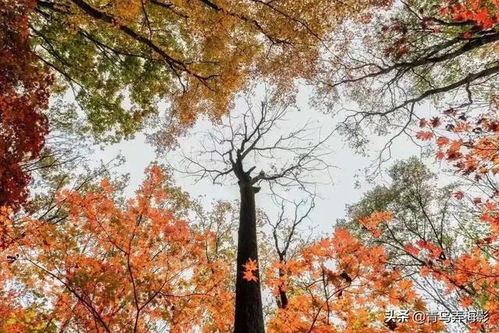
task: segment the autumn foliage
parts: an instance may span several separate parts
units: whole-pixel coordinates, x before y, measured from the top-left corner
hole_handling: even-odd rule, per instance
[[[105,180],[97,192],[83,196],[75,192],[64,192],[59,195],[69,215],[68,220],[58,224],[29,219],[20,223],[3,218],[3,224],[11,224],[9,237],[16,237],[19,232],[25,235],[7,250],[7,260],[1,260],[1,332],[66,331],[85,331],[114,332],[119,331],[142,332],[155,331],[165,327],[174,332],[193,331],[196,327],[208,331],[230,331],[233,295],[227,285],[227,263],[216,259],[208,260],[206,251],[214,239],[211,233],[196,233],[186,221],[178,219],[173,211],[167,208],[169,194],[163,187],[164,174],[156,167],[152,167],[136,197],[121,204],[114,199],[112,186]]]
[[[440,14],[445,17],[458,22],[468,22],[472,23],[474,27],[471,31],[466,32],[467,36],[472,37],[473,33],[479,30],[484,31],[490,29],[499,22],[499,18],[498,14],[499,8],[499,2],[496,0],[469,0],[465,1],[444,1],[444,4],[440,8]]]
[[[123,202],[114,196],[112,185],[106,180],[93,192],[83,196],[76,192],[64,191],[57,198],[68,214],[68,220],[56,224],[29,218],[23,221],[11,221],[6,210],[2,211],[2,224],[8,226],[7,236],[13,241],[5,252],[7,260],[2,260],[0,315],[5,319],[0,326],[3,332],[53,331],[68,330],[110,332],[119,331],[148,332],[166,327],[173,332],[213,331],[230,332],[232,327],[233,297],[231,290],[231,267],[225,258],[208,255],[216,239],[214,231],[197,232],[187,221],[179,219],[171,209],[172,194],[165,185],[164,175],[158,167],[151,167],[145,181],[134,198]],[[265,284],[275,292],[282,291],[288,293],[290,301],[286,307],[277,309],[268,319],[268,332],[298,332],[312,330],[316,332],[387,332],[389,324],[383,322],[385,311],[391,307],[402,306],[417,310],[425,310],[425,304],[417,295],[411,282],[404,278],[397,269],[390,269],[386,264],[387,256],[381,246],[366,246],[344,229],[336,229],[334,235],[302,249],[299,256],[289,261],[273,263],[265,275]],[[435,332],[442,328],[440,323],[423,326],[409,322],[404,324],[393,323],[400,331]],[[247,283],[254,283],[253,271],[258,267],[256,261],[250,259],[245,266]],[[369,217],[373,224],[388,223],[389,214],[379,213]]]
[[[467,193],[461,190],[454,193],[454,199],[468,205],[481,229],[480,236],[467,240],[472,242],[471,251],[452,258],[440,245],[429,242],[421,241],[406,244],[406,252],[424,262],[421,272],[422,276],[430,276],[445,283],[448,287],[448,292],[457,291],[460,296],[461,305],[467,307],[475,306],[490,312],[490,320],[485,324],[472,324],[472,331],[488,330],[493,331],[499,329],[499,311],[497,297],[497,285],[499,281],[499,267],[497,262],[499,239],[499,193],[493,181],[499,172],[499,120],[497,116],[497,101],[491,100],[491,111],[483,110],[472,112],[465,112],[461,109],[450,108],[442,112],[442,117],[434,117],[431,121],[421,120],[420,126],[425,128],[419,138],[423,140],[433,140],[436,151],[436,159],[445,161],[454,167],[455,172],[470,179],[471,183],[478,187],[482,191]]]
[[[108,332],[119,331],[147,332],[167,328],[173,332],[215,331],[228,332],[232,330],[234,299],[232,288],[233,268],[227,256],[211,252],[218,246],[217,230],[199,228],[178,216],[174,209],[177,192],[169,186],[161,169],[153,165],[148,171],[146,179],[134,198],[125,200],[118,196],[109,181],[105,180],[91,192],[83,195],[75,191],[63,191],[58,196],[58,205],[68,213],[67,219],[57,223],[29,218],[12,220],[10,211],[3,207],[1,217],[3,238],[11,245],[1,253],[5,256],[1,263],[0,315],[5,319],[0,327],[3,332],[18,332],[71,330]],[[286,292],[288,302],[271,310],[267,317],[267,331],[275,332],[436,332],[445,330],[442,322],[418,324],[410,320],[406,322],[385,321],[387,310],[404,308],[413,311],[428,311],[427,305],[418,293],[415,284],[404,274],[403,267],[390,265],[390,256],[383,245],[366,244],[346,229],[337,227],[331,237],[325,237],[302,248],[292,258],[276,261],[264,270],[263,283],[277,297]],[[487,257],[496,253],[497,205],[489,200],[475,203],[481,210],[481,220],[490,226],[491,235],[477,241],[472,252],[452,257],[438,244],[428,241],[406,241],[402,249],[421,263],[420,274],[444,282],[448,292],[459,291],[462,307],[474,306],[489,311],[491,315],[488,322],[471,324],[472,329],[493,331],[497,324],[497,303],[494,297],[498,267]],[[376,212],[358,219],[359,226],[378,240],[392,222],[393,214],[389,212]],[[261,264],[250,258],[244,266],[244,278],[247,284],[257,281],[254,273]]]
[[[8,0],[3,2],[0,11],[1,18],[0,25],[0,41],[2,45],[0,52],[0,207],[5,205],[15,210],[27,199],[28,191],[27,186],[31,179],[29,174],[23,167],[23,163],[35,159],[43,147],[48,128],[46,115],[43,113],[48,106],[48,89],[51,82],[51,78],[45,69],[39,65],[38,60],[29,43],[29,16],[37,3],[31,0],[15,1]]]
[[[430,7],[421,4],[419,11],[416,15],[417,21],[399,18],[392,18],[391,22],[382,26],[382,34],[393,38],[392,43],[385,49],[384,54],[397,60],[403,57],[411,59],[420,57],[416,63],[423,64],[431,62],[439,62],[457,57],[468,51],[497,40],[494,28],[499,22],[499,3],[494,0],[476,0],[454,1],[447,0],[443,1],[435,1],[434,5]],[[455,38],[447,44],[435,44],[434,49],[435,53],[423,56],[419,56],[418,44],[431,38],[441,36]],[[448,48],[462,41],[472,43],[458,51]],[[451,51],[450,56],[438,56],[438,52],[445,52]],[[478,43],[481,38],[484,42]]]
[[[221,1],[202,0],[190,1],[134,0],[124,1],[65,0],[61,1],[37,1],[37,9],[32,18],[32,40],[38,47],[38,54],[57,74],[59,92],[71,89],[88,120],[86,129],[97,137],[113,140],[131,135],[141,128],[143,119],[158,112],[159,102],[167,102],[171,130],[156,137],[163,143],[170,142],[182,127],[192,124],[201,114],[213,119],[218,119],[229,111],[235,96],[256,78],[267,78],[280,86],[283,92],[293,93],[294,79],[312,79],[317,73],[320,50],[338,24],[357,17],[371,7],[387,7],[392,2],[375,0],[338,2],[328,0],[286,1],[272,2],[255,0]],[[126,107],[121,103],[125,100],[130,104]]]
[[[337,228],[332,237],[326,238],[308,247],[301,249],[299,257],[285,262],[276,262],[267,273],[268,283],[273,286],[276,297],[281,289],[290,295],[290,303],[284,308],[278,309],[274,318],[269,320],[269,332],[387,332],[391,330],[402,332],[437,332],[443,329],[442,323],[419,325],[410,321],[406,323],[384,322],[386,311],[397,306],[417,311],[426,310],[426,305],[416,293],[412,282],[402,276],[399,270],[390,268],[387,264],[388,257],[382,246],[366,246],[345,229]],[[375,215],[370,218],[380,221]],[[286,274],[278,274],[279,270]]]
[[[498,0],[353,1],[317,0],[171,0],[2,0],[0,12],[0,332],[217,332],[250,331],[322,333],[441,332],[450,329],[442,322],[386,321],[386,311],[401,309],[426,312],[448,296],[456,309],[487,311],[488,321],[466,323],[469,332],[499,332],[499,186],[499,97],[497,93],[499,27]],[[298,230],[313,206],[301,220],[296,205],[294,224],[288,228],[284,201],[278,222],[267,221],[275,230],[270,245],[255,196],[269,188],[275,198],[277,186],[288,195],[293,184],[308,195],[306,172],[330,170],[323,156],[300,130],[269,140],[262,137],[279,129],[276,123],[296,98],[298,83],[318,83],[318,94],[346,95],[355,99],[361,109],[351,112],[339,126],[355,148],[364,149],[368,127],[383,135],[396,132],[384,149],[391,157],[392,145],[399,136],[406,135],[460,182],[441,189],[428,188],[424,178],[431,175],[416,158],[393,170],[398,178],[391,187],[379,186],[349,211],[348,221],[339,221],[330,234],[305,237]],[[167,115],[149,138],[160,150],[170,145],[202,116],[216,123],[234,107],[236,97],[254,82],[272,82],[272,102],[285,101],[286,107],[267,119],[266,102],[258,112],[228,118],[229,127],[216,127],[221,137],[208,133],[214,147],[199,143],[211,162],[218,156],[226,169],[201,168],[201,178],[236,176],[241,195],[239,215],[229,216],[231,203],[216,203],[211,215],[177,188],[166,170],[153,163],[146,171],[146,178],[134,195],[124,195],[126,184],[94,173],[82,186],[71,187],[71,175],[87,169],[46,176],[53,189],[41,189],[27,210],[31,180],[29,164],[35,164],[52,129],[82,134],[91,140],[116,142],[131,137],[145,126],[147,118]],[[280,170],[273,151],[294,153]],[[424,300],[424,284],[430,284],[439,299]],[[57,210],[58,219],[47,218],[42,209]],[[365,26],[374,29],[370,35],[355,37]],[[72,92],[74,107],[65,107],[68,92]],[[261,171],[257,159],[263,157],[270,161]],[[57,105],[49,110],[49,96]],[[431,105],[432,115],[422,114]],[[203,166],[193,158],[190,165]],[[56,129],[52,123],[67,124]],[[296,138],[297,145],[285,145]]]

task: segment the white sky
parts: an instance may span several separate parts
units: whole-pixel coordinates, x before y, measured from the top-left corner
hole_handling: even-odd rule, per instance
[[[387,138],[373,136],[368,150],[372,152],[371,156],[361,156],[348,147],[343,137],[335,133],[328,144],[331,150],[328,162],[334,166],[330,173],[334,184],[318,186],[317,192],[320,197],[316,201],[316,206],[311,215],[311,226],[318,226],[319,232],[330,232],[336,220],[345,217],[345,206],[356,202],[361,198],[362,194],[372,186],[365,181],[363,170],[369,167],[385,143]],[[120,173],[130,173],[130,181],[128,189],[130,196],[143,180],[145,168],[152,162],[156,160],[161,163],[175,161],[175,154],[170,154],[165,157],[157,158],[154,147],[147,143],[144,134],[140,133],[134,139],[106,147],[102,150],[96,148],[94,160],[108,161],[120,153],[126,158],[126,162],[116,170]],[[220,199],[227,200],[237,200],[239,192],[235,181],[222,186],[212,184],[210,180],[202,181],[195,183],[193,179],[180,175],[176,175],[176,183],[193,197],[204,196],[203,202],[207,205],[214,200]],[[298,102],[301,110],[293,114],[289,126],[298,125],[308,120],[317,121],[326,128],[331,128],[336,124],[331,115],[325,115],[309,106],[307,102],[311,94],[305,89],[300,90],[305,92],[300,95]],[[420,155],[420,149],[404,137],[400,137],[392,147],[392,159],[385,165],[384,169],[388,168],[394,161]],[[276,206],[272,203],[264,189],[257,196],[257,206],[264,209],[271,217],[276,215]],[[207,131],[211,125],[207,122],[201,122],[190,131],[194,133],[200,130]],[[188,136],[180,140],[180,146],[185,148],[192,143],[192,138]],[[317,180],[324,183],[329,181],[329,175],[320,175]],[[377,183],[388,181],[386,177],[377,179]],[[356,189],[355,182],[360,181],[361,187]],[[232,112],[238,112],[237,108]]]

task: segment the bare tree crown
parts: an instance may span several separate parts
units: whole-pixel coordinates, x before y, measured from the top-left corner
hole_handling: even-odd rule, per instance
[[[271,189],[277,186],[285,187],[296,186],[304,190],[317,182],[311,178],[316,172],[328,172],[331,166],[325,159],[329,153],[326,146],[326,141],[330,138],[332,133],[321,135],[319,128],[314,128],[309,120],[295,129],[283,131],[288,123],[287,117],[294,106],[292,102],[285,102],[267,97],[256,106],[246,99],[246,110],[237,116],[226,117],[216,126],[208,132],[203,133],[196,149],[188,155],[183,152],[184,172],[199,179],[209,177],[215,183],[221,183],[231,175],[235,175],[240,185],[256,185],[262,182],[268,183]],[[251,175],[256,168],[261,169],[257,174]]]

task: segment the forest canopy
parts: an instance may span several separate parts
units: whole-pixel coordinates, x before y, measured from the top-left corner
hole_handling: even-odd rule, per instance
[[[499,2],[495,0],[344,0],[1,0],[0,15],[0,332],[226,332],[245,333],[497,332],[499,328]],[[136,166],[149,164],[142,174]]]

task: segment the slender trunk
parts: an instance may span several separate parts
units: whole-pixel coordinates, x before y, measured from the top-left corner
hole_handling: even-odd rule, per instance
[[[286,308],[288,304],[288,300],[286,292],[280,287],[279,287],[280,305],[281,308],[284,309]],[[280,267],[279,271],[279,275],[280,277],[284,276],[284,273],[282,269]],[[281,263],[283,262],[281,258]]]
[[[258,253],[256,223],[256,217],[255,194],[258,190],[248,183],[244,182],[239,182],[241,203],[240,208],[240,221],[238,235],[237,270],[236,287],[235,321],[234,330],[235,333],[264,333],[264,326],[260,285],[259,271],[254,272],[258,279],[258,282],[243,280],[244,264],[250,259],[258,261]]]

